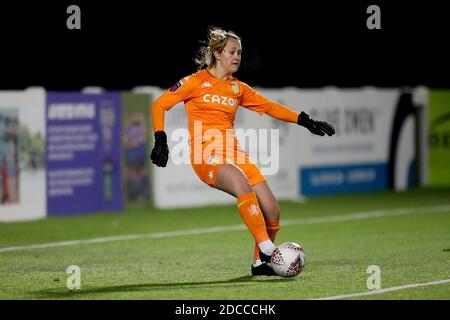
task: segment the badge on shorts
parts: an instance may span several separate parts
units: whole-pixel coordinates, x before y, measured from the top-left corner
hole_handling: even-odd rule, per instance
[[[235,94],[238,94],[239,92],[239,88],[237,84],[238,83],[232,82],[231,85],[232,92]]]
[[[217,165],[220,162],[218,158],[213,156],[211,157],[207,160],[207,163],[211,164],[213,166]]]

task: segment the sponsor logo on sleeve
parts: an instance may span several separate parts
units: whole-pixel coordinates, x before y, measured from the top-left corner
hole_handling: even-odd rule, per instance
[[[174,92],[180,87],[183,85],[183,81],[181,80],[179,81],[174,85],[168,89],[170,92]]]

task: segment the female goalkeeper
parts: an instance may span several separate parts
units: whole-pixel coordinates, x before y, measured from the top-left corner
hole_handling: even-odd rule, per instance
[[[183,78],[159,97],[152,105],[152,122],[155,139],[155,144],[150,157],[153,163],[160,167],[166,167],[169,152],[166,134],[164,130],[164,113],[183,100],[187,112],[190,137],[190,156],[193,169],[201,180],[211,187],[221,190],[237,198],[237,206],[241,217],[255,240],[254,260],[251,269],[252,275],[274,275],[273,271],[269,264],[271,254],[275,248],[274,241],[279,228],[280,210],[277,201],[266,180],[255,163],[253,163],[237,141],[234,129],[235,114],[239,106],[264,114],[283,121],[295,123],[308,129],[314,134],[331,136],[335,133],[334,128],[327,123],[313,120],[304,112],[298,113],[261,95],[250,87],[233,76],[237,72],[240,65],[242,49],[241,40],[235,33],[217,28],[210,28],[208,36],[207,46],[201,48],[196,62],[199,66],[199,71]]]

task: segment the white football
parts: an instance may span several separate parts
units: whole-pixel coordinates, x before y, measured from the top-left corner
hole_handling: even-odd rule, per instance
[[[276,247],[271,257],[271,264],[273,269],[276,274],[282,277],[289,278],[297,276],[305,268],[306,259],[303,248],[299,244],[292,242],[283,243]]]

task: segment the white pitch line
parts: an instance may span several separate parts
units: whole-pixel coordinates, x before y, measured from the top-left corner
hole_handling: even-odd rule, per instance
[[[389,216],[398,216],[414,214],[421,213],[443,213],[450,212],[450,205],[440,205],[438,206],[420,207],[408,208],[404,208],[381,210],[370,211],[364,212],[358,212],[350,214],[345,214],[322,217],[315,217],[296,219],[286,220],[285,222],[281,222],[282,225],[311,224],[321,223],[336,222],[344,221],[359,220]]]
[[[446,279],[444,280],[440,280],[424,283],[420,283],[404,285],[381,289],[374,290],[366,292],[340,295],[333,296],[321,298],[313,299],[310,300],[337,300],[341,299],[357,297],[364,296],[380,294],[388,292],[398,291],[400,290],[421,287],[425,286],[438,285],[443,284],[450,283],[450,279]]]
[[[116,241],[121,241],[151,238],[161,238],[181,236],[201,234],[215,233],[246,230],[244,223],[238,225],[222,226],[206,228],[189,229],[173,231],[115,236],[87,239],[37,244],[22,245],[18,246],[0,248],[0,253],[5,252],[10,252],[28,249],[36,249],[67,246],[84,244],[101,243]],[[336,222],[358,220],[390,216],[397,216],[421,213],[443,213],[450,212],[450,205],[441,205],[437,206],[392,209],[353,213],[321,217],[313,217],[280,221],[282,226],[308,224],[314,224]]]

